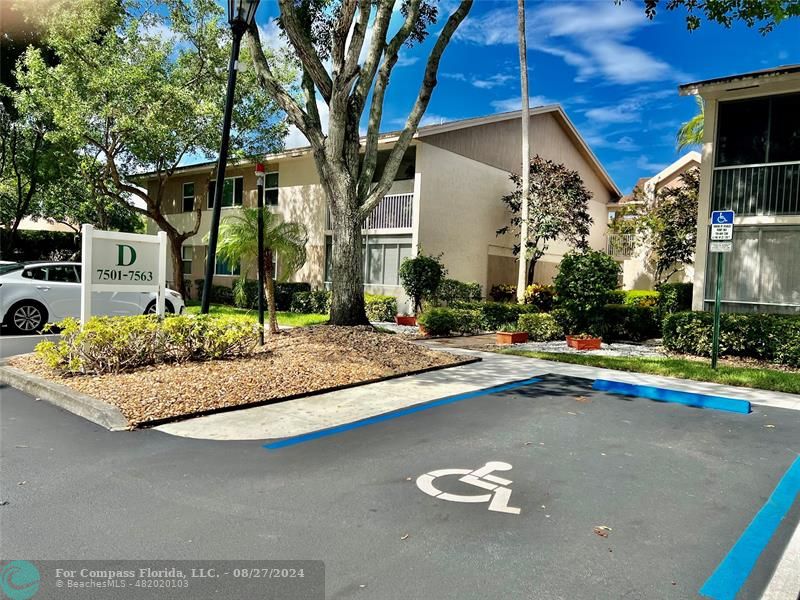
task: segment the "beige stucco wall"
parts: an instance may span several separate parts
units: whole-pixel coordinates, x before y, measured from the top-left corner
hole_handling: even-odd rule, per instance
[[[507,242],[496,236],[496,230],[505,223],[507,216],[504,206],[498,199],[512,189],[507,172],[429,144],[422,143],[417,148],[417,170],[421,176],[418,242],[422,251],[429,255],[443,254],[443,261],[448,271],[448,277],[464,281],[480,282],[485,294],[489,276],[488,261],[490,245],[510,250],[512,243],[509,235]]]
[[[549,113],[530,116],[530,139],[531,155],[538,155],[562,164],[578,172],[593,197],[588,206],[593,222],[590,232],[589,244],[593,249],[602,250],[606,248],[607,222],[607,204],[616,198],[599,176],[596,170],[556,117]],[[505,173],[506,181],[510,172],[519,172],[520,167],[521,125],[518,118],[425,137],[426,147],[435,146],[467,159],[484,167],[494,167],[498,171]],[[570,248],[566,242],[554,241],[536,267],[535,280],[542,282],[550,282],[555,273],[557,264]],[[499,198],[503,191],[488,201],[501,207],[498,225],[493,227],[492,232],[505,223],[505,216]],[[473,177],[466,168],[452,179],[471,181]],[[497,241],[511,248],[511,236],[507,235]]]
[[[714,143],[717,131],[718,101],[723,101],[796,92],[800,91],[800,75],[792,74],[787,76],[773,77],[751,81],[744,85],[740,82],[733,82],[701,88],[700,92],[705,104],[705,124],[703,141],[698,214],[698,230],[694,268],[692,309],[703,310],[706,273],[711,266],[708,251],[709,225],[711,202],[711,189],[714,169],[715,155]],[[800,216],[790,215],[788,216],[763,216],[735,217],[734,225],[800,225]],[[734,244],[736,236],[734,229]]]

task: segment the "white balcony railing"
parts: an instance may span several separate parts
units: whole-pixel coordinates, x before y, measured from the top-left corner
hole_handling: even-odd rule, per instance
[[[734,210],[737,216],[747,216],[800,215],[800,162],[766,164],[723,167],[715,167],[712,188],[712,210]]]
[[[609,234],[607,240],[606,253],[614,258],[621,259],[631,258],[635,252],[636,246],[634,234]]]
[[[393,229],[409,229],[412,227],[413,207],[413,193],[401,194],[387,195],[383,199],[367,218],[364,224],[364,229],[372,230]],[[326,229],[331,230],[331,215],[329,209],[326,218]]]

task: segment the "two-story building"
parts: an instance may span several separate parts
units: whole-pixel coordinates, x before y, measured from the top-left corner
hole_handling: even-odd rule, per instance
[[[701,95],[705,104],[705,120],[702,156],[693,306],[695,310],[709,309],[713,304],[716,276],[713,258],[709,253],[709,217],[712,210],[735,210],[733,250],[726,255],[722,291],[723,309],[727,311],[795,313],[800,311],[800,130],[800,65],[790,65],[754,72],[700,81],[680,86],[682,95]]]
[[[495,284],[516,283],[516,260],[512,253],[513,235],[498,237],[495,230],[508,223],[510,217],[499,198],[511,190],[510,173],[519,171],[521,139],[520,111],[420,127],[399,170],[392,189],[364,223],[364,275],[366,292],[395,295],[401,302],[401,310],[408,307],[398,276],[400,263],[420,250],[430,255],[442,254],[450,278],[481,283],[485,292]],[[265,157],[267,203],[286,220],[304,223],[309,233],[306,265],[291,278],[320,288],[330,282],[331,225],[326,202],[309,148],[298,148]],[[593,196],[589,209],[594,220],[589,241],[593,248],[602,249],[606,247],[607,204],[620,198],[620,192],[560,106],[554,105],[531,109],[530,137],[531,151],[578,171]],[[203,277],[215,165],[208,163],[180,167],[167,184],[164,201],[169,220],[189,230],[198,204],[203,208],[200,231],[186,242],[183,249],[185,278],[192,281]],[[256,206],[254,163],[233,163],[227,168],[222,217],[239,206]],[[549,281],[568,246],[556,242],[536,266],[536,281]],[[215,283],[231,284],[244,268],[254,278],[256,269],[247,265],[228,265],[217,261]],[[389,132],[381,137],[378,172],[398,135]],[[142,185],[155,185],[151,175],[138,178]]]

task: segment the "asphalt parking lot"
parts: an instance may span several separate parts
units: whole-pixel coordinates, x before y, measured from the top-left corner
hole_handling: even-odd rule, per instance
[[[696,598],[711,579],[718,597],[759,598],[800,517],[800,502],[793,503],[760,550],[752,544],[734,552],[739,537],[766,525],[752,522],[800,453],[800,412],[760,407],[746,415],[606,394],[591,390],[591,381],[547,375],[535,382],[495,393],[477,394],[339,430],[332,435],[263,442],[217,442],[177,438],[155,431],[111,433],[6,387],[2,392],[3,499],[9,502],[0,508],[1,554],[15,558],[316,559],[325,561],[327,598]],[[730,575],[729,552],[737,562],[734,571],[746,576]]]

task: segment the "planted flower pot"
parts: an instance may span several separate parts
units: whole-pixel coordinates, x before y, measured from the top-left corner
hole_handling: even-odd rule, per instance
[[[417,326],[417,321],[415,316],[397,315],[395,317],[395,322],[397,325],[410,326]]]
[[[585,350],[598,350],[601,348],[602,338],[598,337],[586,336],[579,336],[566,336],[567,345],[570,347],[580,351]]]
[[[510,332],[498,331],[496,334],[496,343],[499,345],[507,345],[511,344],[524,343],[528,341],[528,332]]]

